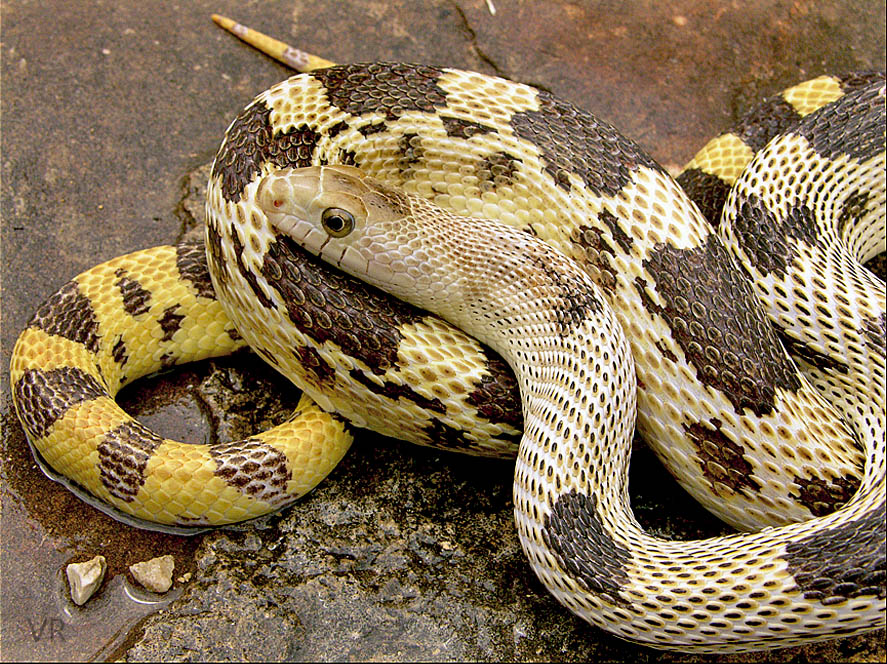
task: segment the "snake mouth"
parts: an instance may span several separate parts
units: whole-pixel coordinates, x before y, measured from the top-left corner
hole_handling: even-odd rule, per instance
[[[290,239],[307,252],[317,256],[337,268],[347,272],[360,274],[368,272],[371,264],[353,247],[336,242],[336,239],[316,227],[314,223],[303,217],[283,212],[272,212],[266,211],[266,216],[271,226],[279,233]]]

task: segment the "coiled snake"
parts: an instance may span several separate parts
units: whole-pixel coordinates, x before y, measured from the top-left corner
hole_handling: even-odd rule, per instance
[[[208,189],[206,247],[159,247],[112,260],[66,283],[36,314],[13,350],[11,377],[17,413],[34,446],[53,468],[116,509],[146,520],[187,526],[235,522],[281,508],[317,484],[345,453],[351,437],[333,409],[350,422],[418,442],[495,456],[513,455],[520,439],[514,506],[523,548],[543,583],[573,612],[621,637],[656,647],[709,651],[780,647],[885,626],[885,509],[884,286],[857,263],[884,249],[884,77],[877,74],[819,78],[781,94],[778,121],[761,131],[746,125],[706,146],[681,177],[711,216],[724,204],[723,220],[708,222],[677,183],[633,143],[589,114],[534,88],[479,74],[424,66],[377,63],[334,67],[297,76],[264,92],[231,123],[215,161]],[[304,401],[291,421],[263,435],[218,446],[185,445],[160,438],[118,409],[112,397],[122,385],[163,366],[229,352],[245,343],[296,383],[320,406]],[[626,475],[636,400],[638,427],[679,481],[710,510],[738,528],[765,530],[702,541],[668,542],[642,533],[628,506]],[[498,349],[517,371],[517,385],[501,360],[457,329],[335,271],[299,249],[301,244],[363,277],[463,325]],[[388,227],[403,233],[401,243],[374,233]],[[783,343],[793,352],[803,372],[782,352]],[[731,253],[748,264],[743,277]],[[766,315],[754,295],[772,302]],[[493,220],[466,222],[461,214]]]

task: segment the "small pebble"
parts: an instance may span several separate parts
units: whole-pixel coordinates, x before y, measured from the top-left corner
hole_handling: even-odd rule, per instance
[[[174,565],[174,558],[170,554],[131,565],[129,569],[135,580],[147,590],[158,593],[165,593],[172,585]]]
[[[66,572],[70,587],[71,597],[75,604],[82,606],[95,592],[103,581],[107,567],[106,560],[103,556],[98,555],[89,561],[67,565]]]

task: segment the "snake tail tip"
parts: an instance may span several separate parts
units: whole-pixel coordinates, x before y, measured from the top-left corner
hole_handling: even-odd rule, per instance
[[[333,66],[335,63],[292,47],[265,34],[217,14],[212,14],[211,18],[216,24],[266,55],[299,72],[306,72]]]

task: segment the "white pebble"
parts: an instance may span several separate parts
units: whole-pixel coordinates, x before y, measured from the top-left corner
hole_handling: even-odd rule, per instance
[[[107,567],[106,560],[102,555],[98,555],[89,561],[69,564],[66,568],[66,572],[70,587],[71,597],[75,604],[82,606],[95,592],[102,583]]]
[[[168,591],[172,584],[174,565],[174,558],[170,554],[131,565],[129,569],[135,580],[149,591],[160,593]]]

